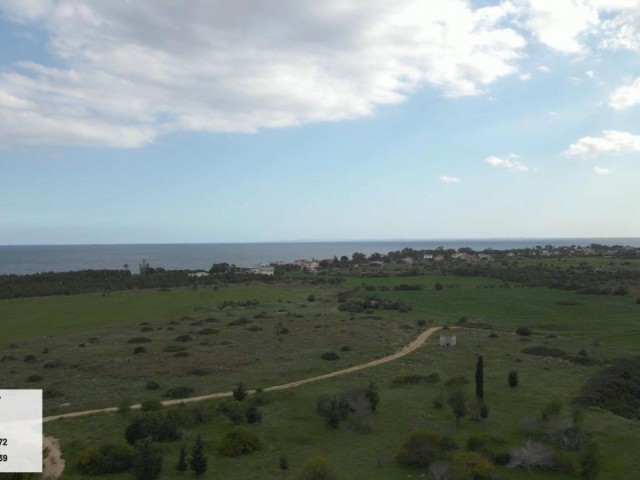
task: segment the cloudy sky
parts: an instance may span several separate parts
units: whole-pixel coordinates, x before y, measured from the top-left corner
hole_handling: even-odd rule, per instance
[[[329,1],[271,0],[178,2],[171,0],[88,2],[76,0],[0,0],[0,244],[192,242],[520,237],[640,236],[640,0],[395,0]]]

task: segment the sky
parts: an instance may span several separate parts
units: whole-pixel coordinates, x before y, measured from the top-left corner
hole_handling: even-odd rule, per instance
[[[314,240],[339,240],[557,237],[640,237],[640,0],[513,0],[509,1],[415,0],[361,0],[150,1],[0,0],[0,245],[43,244],[250,242]]]

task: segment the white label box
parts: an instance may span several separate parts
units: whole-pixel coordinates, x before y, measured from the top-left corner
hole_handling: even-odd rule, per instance
[[[43,454],[43,417],[42,390],[20,390],[0,389],[0,473],[42,472]]]

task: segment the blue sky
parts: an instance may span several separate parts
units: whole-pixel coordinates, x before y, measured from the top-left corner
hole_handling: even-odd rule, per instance
[[[236,3],[195,1],[177,10],[173,1],[79,3],[71,0],[6,0],[0,4],[0,244],[227,242],[324,240],[531,237],[640,237],[640,1],[621,0],[476,2],[419,0],[309,3],[294,1]]]

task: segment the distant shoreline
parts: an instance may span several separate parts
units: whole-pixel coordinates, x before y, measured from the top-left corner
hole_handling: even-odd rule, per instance
[[[440,247],[447,249],[468,247],[478,251],[487,249],[502,250],[550,245],[557,246],[586,246],[593,244],[640,247],[640,238],[628,237],[593,238],[535,238],[479,239],[393,240],[367,241],[316,242],[307,241],[291,242],[159,244],[92,244],[70,245],[10,245],[0,246],[0,274],[29,274],[53,271],[60,272],[88,269],[122,269],[125,264],[134,272],[142,260],[148,261],[151,266],[171,269],[208,270],[212,264],[224,262],[242,267],[251,267],[258,264],[280,261],[288,262],[303,258],[322,259],[345,255],[350,256],[356,251],[367,255],[411,248],[428,250]]]

